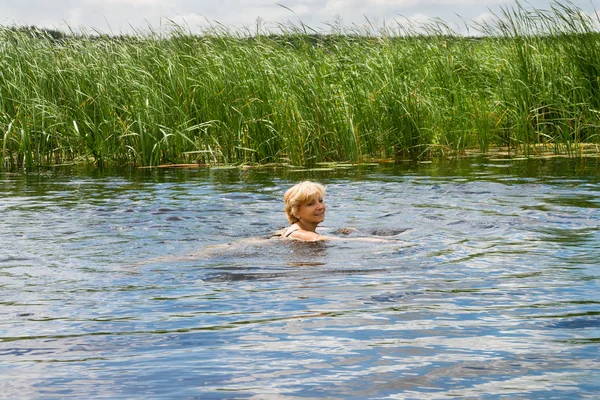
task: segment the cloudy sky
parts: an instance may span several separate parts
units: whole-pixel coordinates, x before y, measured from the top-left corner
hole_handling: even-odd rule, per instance
[[[155,28],[168,26],[170,20],[187,26],[196,33],[211,23],[217,22],[227,26],[240,28],[256,26],[257,20],[262,20],[265,26],[274,26],[278,23],[295,23],[299,21],[321,32],[328,32],[332,23],[341,21],[344,26],[363,25],[368,20],[378,27],[409,20],[421,23],[431,18],[439,18],[449,23],[457,32],[464,32],[464,22],[487,20],[491,12],[497,12],[499,8],[514,5],[512,0],[281,0],[0,0],[0,25],[33,25],[41,27],[78,30],[82,27],[104,32],[122,33],[131,32],[132,28],[144,30],[150,26]],[[572,4],[590,14],[594,14],[595,4],[600,5],[600,0],[573,0]],[[528,7],[547,9],[551,3],[544,0],[528,0]]]

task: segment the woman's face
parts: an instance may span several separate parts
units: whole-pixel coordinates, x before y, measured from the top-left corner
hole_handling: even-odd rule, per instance
[[[315,194],[306,201],[306,202],[299,205],[296,215],[302,222],[312,224],[316,224],[320,223],[324,221],[326,206],[323,198],[319,194]]]

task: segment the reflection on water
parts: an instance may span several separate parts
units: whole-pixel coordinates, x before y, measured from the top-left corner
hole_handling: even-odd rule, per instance
[[[593,397],[599,390],[600,300],[598,279],[600,260],[600,176],[597,159],[541,161],[468,160],[425,165],[365,166],[342,170],[304,172],[295,170],[202,170],[109,172],[43,171],[37,174],[0,174],[0,393],[9,398],[77,397],[222,398],[535,398]],[[378,236],[390,239],[384,242],[345,241],[325,243],[303,243],[264,238],[286,225],[281,198],[284,190],[299,179],[319,180],[328,186],[328,214],[324,232],[342,237]]]

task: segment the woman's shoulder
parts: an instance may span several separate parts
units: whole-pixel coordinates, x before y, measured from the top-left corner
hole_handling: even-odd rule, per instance
[[[316,232],[312,231],[308,231],[303,229],[295,224],[286,229],[283,235],[284,238],[290,238],[297,239],[305,241],[318,241],[327,240],[326,236],[322,236]]]
[[[297,231],[301,231],[301,228],[296,224],[292,224],[292,225],[283,231],[282,236],[284,237],[288,237],[293,233]]]
[[[272,233],[269,237],[274,238],[284,238],[288,237],[294,232],[300,230],[300,228],[294,224],[287,228],[285,228],[279,229]]]

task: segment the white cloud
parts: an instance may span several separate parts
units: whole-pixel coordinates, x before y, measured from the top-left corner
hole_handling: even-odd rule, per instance
[[[475,0],[367,0],[367,3],[372,6],[389,7],[417,6],[436,5],[470,5],[485,6],[508,3],[512,3],[512,0],[489,0],[485,1]]]
[[[492,22],[494,18],[493,14],[489,12],[485,12],[472,19],[473,22],[480,24],[486,24]]]
[[[182,27],[186,27],[190,32],[196,33],[203,30],[211,25],[210,21],[205,17],[199,14],[188,14],[186,15],[177,15],[166,20],[178,26]]]
[[[427,16],[423,14],[418,13],[413,15],[409,17],[396,17],[392,19],[392,22],[399,26],[406,28],[415,28],[417,29],[430,22],[432,20]]]
[[[297,9],[294,10],[296,14],[300,16],[304,15],[308,15],[311,14],[311,8],[305,5],[301,5],[295,8]]]
[[[157,28],[165,25],[169,19],[181,25],[187,25],[192,30],[210,25],[209,21],[217,21],[225,25],[242,28],[256,25],[259,18],[267,25],[275,26],[279,23],[298,23],[299,21],[318,30],[329,31],[332,24],[342,20],[344,26],[360,26],[367,21],[383,21],[387,24],[395,22],[414,25],[423,24],[435,17],[462,26],[464,21],[485,22],[490,18],[491,12],[497,12],[500,5],[511,7],[515,0],[300,0],[201,0],[102,0],[0,0],[0,24],[11,24],[33,25],[44,27],[57,27],[66,24],[75,29],[82,25],[88,29],[118,33],[129,32],[133,29],[145,30],[150,26]],[[575,6],[590,14],[594,13],[590,0],[572,0]],[[525,7],[549,8],[550,0],[528,0]],[[398,16],[408,16],[405,20]],[[290,9],[282,8],[278,3]]]
[[[159,0],[86,0],[85,3],[92,5],[105,5],[130,6],[158,6],[164,3],[163,1]]]
[[[74,8],[76,9],[71,9],[68,14],[68,18],[66,18],[65,22],[70,26],[80,26],[82,23],[82,19],[83,13],[81,9],[82,8]]]
[[[342,0],[329,0],[331,1],[327,1],[327,6],[326,4],[325,10],[329,12],[333,12],[338,13],[348,7],[347,2],[346,2]]]

